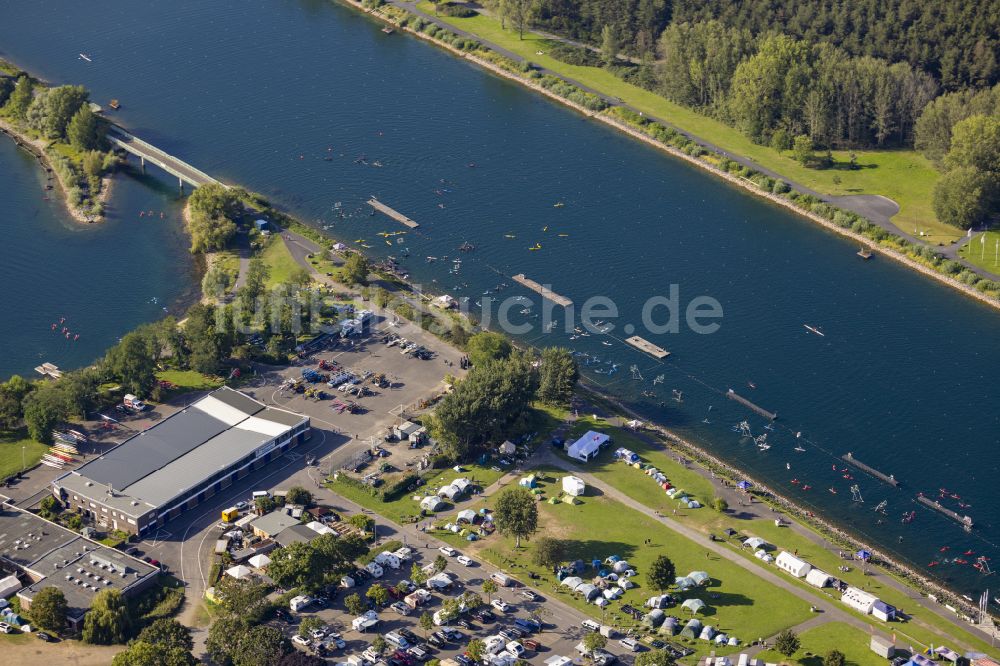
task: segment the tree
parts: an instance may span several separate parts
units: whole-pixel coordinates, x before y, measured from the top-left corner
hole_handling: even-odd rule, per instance
[[[25,397],[33,390],[34,386],[18,375],[12,375],[8,381],[0,385],[0,429],[12,429],[17,427],[22,420],[23,410],[22,404]]]
[[[50,443],[52,439],[52,430],[69,415],[69,409],[65,397],[60,391],[57,384],[47,384],[39,387],[24,398],[23,407],[23,416],[30,438],[43,443]]]
[[[979,114],[971,116],[955,124],[952,129],[951,147],[944,159],[945,165],[952,169],[962,167],[974,168],[982,172],[1000,172],[1000,111],[997,115],[989,116]]]
[[[72,146],[78,150],[83,151],[99,150],[102,146],[101,125],[100,121],[88,104],[83,104],[72,117],[67,127],[66,132],[67,139]]]
[[[650,650],[637,654],[634,660],[634,666],[673,666],[675,661],[672,655],[665,650]]]
[[[613,25],[605,24],[602,29],[601,34],[602,41],[601,52],[606,65],[611,65],[615,64],[620,48],[620,43],[617,30]]]
[[[33,84],[30,78],[26,75],[21,75],[18,79],[14,89],[3,110],[18,120],[25,121],[27,116],[27,111],[33,99]]]
[[[216,264],[207,270],[202,280],[202,293],[211,298],[219,299],[230,289],[233,283],[233,276],[231,272],[223,268],[223,266]]]
[[[472,661],[472,662],[477,664],[480,663],[485,653],[485,643],[479,639],[474,639],[469,642],[466,649],[466,653]]]
[[[362,513],[356,513],[348,518],[348,523],[362,532],[370,532],[372,529],[375,523],[374,519],[367,515]]]
[[[368,261],[363,255],[356,253],[350,253],[347,257],[341,270],[342,281],[349,286],[354,285],[363,285],[367,284],[367,279],[370,269]]]
[[[410,579],[415,585],[420,586],[424,585],[428,577],[426,573],[421,568],[417,563],[413,563],[411,567]]]
[[[287,639],[278,628],[265,625],[250,627],[236,644],[231,653],[232,663],[236,666],[274,666],[290,648]]]
[[[48,495],[39,503],[39,515],[49,520],[54,520],[62,510],[62,505],[53,495]]]
[[[489,601],[492,602],[492,595],[498,593],[498,585],[491,579],[487,579],[482,583],[482,588],[483,592],[487,595]]]
[[[80,108],[87,103],[88,92],[81,86],[61,86],[42,90],[36,94],[27,110],[27,124],[49,139],[60,139],[65,136],[67,125]]]
[[[387,643],[385,639],[380,635],[376,635],[371,644],[372,649],[378,654],[382,654],[386,651],[387,647]]]
[[[239,616],[251,622],[259,620],[267,606],[267,596],[270,589],[269,585],[258,580],[246,579],[237,579],[230,576],[223,576],[216,584],[216,593],[222,608],[232,616]]]
[[[447,566],[448,562],[446,558],[442,555],[438,554],[435,559],[433,563],[435,572],[441,572],[445,570]]]
[[[432,631],[434,627],[433,616],[429,612],[425,612],[420,615],[419,620],[419,627],[423,630],[425,638]]]
[[[602,649],[607,646],[607,640],[605,636],[598,632],[590,632],[583,637],[583,644],[585,649],[592,654],[595,650]]]
[[[666,555],[660,555],[655,559],[650,567],[647,577],[650,584],[655,588],[661,592],[666,589],[671,585],[675,583],[676,577],[676,571],[673,563]]]
[[[86,614],[82,634],[82,640],[86,643],[101,645],[124,644],[130,636],[132,631],[132,619],[126,600],[118,589],[106,589],[97,593],[94,597],[89,610]]]
[[[515,547],[519,548],[521,539],[528,539],[537,529],[538,513],[537,502],[534,496],[525,488],[518,486],[505,488],[497,497],[494,510],[494,515],[496,527],[499,533],[505,536],[515,538]]]
[[[712,501],[712,506],[717,512],[723,513],[728,510],[728,504],[726,500],[720,496],[715,496]]]
[[[321,628],[325,625],[324,621],[317,615],[308,615],[302,619],[299,626],[298,633],[303,636],[309,637],[312,631]]]
[[[379,583],[375,583],[369,587],[366,593],[366,597],[370,599],[379,607],[385,606],[389,599],[389,594],[385,587]]]
[[[359,594],[354,593],[345,597],[344,602],[346,610],[352,615],[357,616],[361,615],[365,610],[365,605]]]
[[[206,641],[206,651],[212,662],[220,666],[233,666],[232,654],[237,644],[243,639],[249,628],[247,620],[239,616],[223,616],[215,620],[210,627]]]
[[[164,646],[152,644],[141,640],[137,640],[130,643],[128,647],[114,656],[111,662],[111,666],[195,666],[198,662],[189,651],[177,646]]]
[[[308,505],[312,503],[312,494],[301,486],[296,485],[289,488],[286,495],[286,502],[292,504],[309,506]]]
[[[132,332],[125,335],[120,342],[109,350],[105,356],[104,367],[109,376],[118,381],[126,392],[147,397],[157,383],[156,372],[156,361],[148,339],[138,332]]]
[[[505,17],[509,19],[513,28],[518,31],[519,39],[523,39],[524,30],[528,27],[535,14],[536,8],[534,0],[501,0],[501,4],[504,8],[503,13]]]
[[[551,347],[543,350],[539,370],[539,386],[537,394],[538,399],[547,404],[561,406],[568,405],[572,397],[579,379],[579,370],[576,360],[568,349],[556,347]]]
[[[470,362],[475,366],[484,365],[489,361],[502,360],[509,357],[513,349],[508,339],[502,334],[489,331],[483,331],[472,336],[469,340],[467,346],[467,351]]]
[[[539,566],[547,568],[552,568],[559,565],[566,556],[566,543],[562,540],[546,536],[543,536],[537,540],[534,546],[532,557],[533,562]]]
[[[187,651],[192,650],[194,645],[190,629],[171,618],[158,618],[144,628],[139,634],[136,640],[163,647],[179,647]]]
[[[799,135],[795,137],[792,148],[795,159],[803,165],[807,165],[813,158],[813,143],[811,138],[807,135]]]
[[[62,631],[66,624],[67,608],[67,602],[62,591],[52,586],[44,588],[37,593],[31,603],[30,610],[30,618],[35,625],[44,629],[58,633]]]
[[[835,649],[828,652],[823,659],[823,666],[846,666],[846,658],[845,654],[838,650]]]
[[[287,589],[300,586],[311,587],[316,587],[322,582],[324,575],[324,564],[322,556],[309,542],[297,542],[275,550],[270,555],[271,561],[268,567],[268,576],[275,581],[278,585]]]
[[[774,646],[777,651],[784,655],[789,657],[799,649],[800,645],[800,641],[797,635],[791,629],[785,629],[775,636]]]
[[[793,145],[792,139],[788,132],[783,128],[779,128],[773,132],[770,145],[773,149],[779,153],[792,149]]]
[[[197,188],[188,198],[186,216],[191,237],[191,253],[201,253],[223,249],[235,234],[237,230],[236,221],[242,213],[242,199],[246,194],[238,188],[227,188],[219,184],[211,183]]]
[[[960,167],[951,170],[944,174],[935,185],[933,195],[934,212],[941,221],[959,228],[966,229],[985,221],[989,213],[993,187],[989,175],[970,167]]]

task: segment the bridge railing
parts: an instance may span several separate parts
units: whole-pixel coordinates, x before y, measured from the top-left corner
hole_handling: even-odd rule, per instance
[[[114,143],[139,156],[150,160],[162,168],[195,186],[208,183],[221,184],[218,180],[178,158],[139,138],[120,127],[112,124],[109,128],[109,137]],[[176,166],[170,167],[171,161]]]

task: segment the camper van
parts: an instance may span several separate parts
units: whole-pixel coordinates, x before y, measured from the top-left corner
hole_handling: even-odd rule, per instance
[[[491,579],[498,585],[502,587],[506,587],[513,586],[515,582],[512,578],[500,572],[496,572],[491,575]]]
[[[145,409],[145,405],[139,398],[132,394],[126,394],[123,399],[123,403],[126,408],[137,411],[141,411]]]

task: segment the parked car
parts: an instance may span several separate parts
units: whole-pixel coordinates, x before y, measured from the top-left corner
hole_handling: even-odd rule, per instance
[[[459,631],[452,628],[447,628],[440,630],[448,640],[458,643],[463,641],[464,635]]]
[[[658,639],[654,639],[649,642],[652,647],[657,650],[662,649],[666,647],[666,643]]]
[[[470,566],[474,564],[472,559],[464,555],[460,555],[455,559],[461,564],[465,566]]]
[[[38,632],[36,635],[38,639],[47,642],[52,642],[55,640],[53,636],[45,632]]]
[[[633,652],[639,651],[639,642],[632,638],[628,637],[619,640],[619,644],[623,647]]]
[[[456,656],[455,659],[463,666],[473,666],[473,660],[464,653]]]
[[[406,604],[400,601],[398,601],[391,604],[390,608],[399,614],[405,616],[409,615],[412,609]]]
[[[533,591],[529,589],[525,589],[519,592],[519,596],[527,600],[532,601],[536,601],[540,598]]]
[[[617,657],[613,654],[602,649],[597,649],[592,653],[591,658],[592,661],[595,666],[610,666],[617,661]]]
[[[311,643],[309,639],[299,634],[295,634],[292,638],[292,642],[307,648]]]
[[[494,599],[490,605],[502,613],[508,612],[512,607],[501,599]]]
[[[487,608],[481,608],[473,612],[473,616],[481,622],[484,623],[490,623],[496,620],[496,616]]]
[[[414,644],[418,644],[419,640],[417,636],[414,632],[406,628],[402,628],[395,631],[405,638],[410,642]]]
[[[322,639],[326,635],[326,631],[322,628],[313,629],[310,633],[310,638],[317,640]]]
[[[449,557],[453,557],[458,553],[455,549],[448,546],[443,546],[438,549],[440,553],[444,554],[444,555]]]
[[[535,652],[537,652],[541,646],[539,642],[533,639],[527,639],[521,642],[525,648]]]

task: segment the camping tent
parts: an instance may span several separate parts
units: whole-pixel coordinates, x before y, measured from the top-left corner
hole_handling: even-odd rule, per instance
[[[444,507],[444,503],[440,498],[433,496],[426,496],[420,503],[420,507],[425,510],[434,512],[439,510]]]
[[[588,601],[596,597],[601,596],[601,592],[597,586],[589,583],[585,583],[575,588],[575,591],[579,593]]]
[[[743,542],[743,547],[751,548],[755,550],[768,547],[770,545],[763,539],[759,537],[750,537]]]
[[[680,633],[680,635],[692,639],[696,638],[700,633],[702,625],[699,619],[693,618],[688,621]]]
[[[569,588],[572,590],[574,590],[578,587],[584,583],[581,578],[573,576],[565,578],[561,581],[561,585]]]
[[[570,475],[562,478],[562,488],[565,493],[571,496],[580,496],[584,494],[586,487],[586,485],[584,481],[578,477]]]
[[[676,577],[675,582],[676,587],[680,590],[685,590],[695,586],[694,581],[688,577],[684,576],[685,577]]]
[[[650,627],[655,628],[659,627],[664,622],[665,616],[664,612],[658,609],[654,609],[643,618],[643,624]]]
[[[477,515],[474,510],[470,509],[466,509],[459,512],[456,519],[460,522],[472,523],[476,520]]]
[[[703,609],[706,604],[702,600],[695,598],[685,600],[681,605],[684,608],[691,612],[692,614],[697,613]]]
[[[659,629],[659,634],[670,635],[675,635],[680,627],[677,618],[668,615]]]
[[[705,585],[710,581],[710,577],[708,573],[704,571],[691,571],[687,577],[691,579],[696,585]]]
[[[775,561],[777,567],[798,578],[802,578],[806,576],[812,568],[810,564],[798,558],[787,552],[783,551],[778,555]]]
[[[715,629],[710,625],[705,625],[700,633],[699,638],[702,640],[712,640],[715,634]]]
[[[816,587],[821,588],[825,587],[831,583],[833,579],[830,575],[818,569],[812,568],[806,576],[806,582]]]
[[[631,567],[627,561],[623,560],[619,560],[613,564],[613,571],[618,574],[621,574],[630,569]]]

